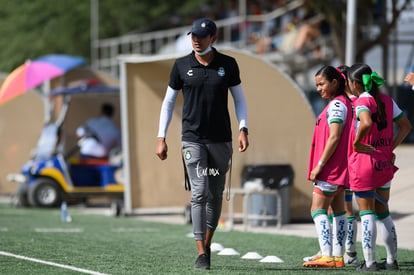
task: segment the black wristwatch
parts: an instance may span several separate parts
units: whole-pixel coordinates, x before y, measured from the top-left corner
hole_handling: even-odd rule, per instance
[[[244,127],[243,127],[239,130],[245,132],[247,136],[248,134],[248,128]]]

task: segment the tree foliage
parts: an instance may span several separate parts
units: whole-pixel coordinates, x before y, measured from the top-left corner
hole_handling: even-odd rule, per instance
[[[385,0],[365,0],[363,1],[356,1],[357,7],[356,23],[357,25],[357,41],[356,60],[362,62],[365,54],[374,47],[384,42],[386,43],[391,31],[395,28],[396,24],[401,12],[411,7],[413,0],[393,0],[389,1]],[[334,45],[339,58],[343,63],[345,59],[346,33],[346,22],[347,0],[335,0],[315,1],[309,0],[304,4],[309,8],[314,10],[318,13],[323,14],[326,19],[329,23],[331,27]],[[380,28],[379,32],[372,36],[372,27]],[[390,18],[387,18],[386,11],[388,7],[391,11]],[[389,7],[386,6],[388,2]]]
[[[88,59],[90,52],[91,0],[0,0],[0,38],[0,71],[9,72],[21,64],[26,60],[53,53],[62,53],[82,56]],[[105,38],[118,36],[133,32],[141,32],[175,27],[190,24],[193,18],[209,13],[208,7],[212,7],[226,1],[201,0],[99,0],[99,38]],[[362,58],[363,54],[385,39],[395,25],[400,13],[411,4],[412,0],[391,0],[392,10],[392,18],[387,22],[383,14],[379,13],[376,4],[390,2],[385,0],[366,0],[358,2],[358,57]],[[346,14],[346,0],[334,0],[314,1],[308,0],[305,4],[325,16],[333,30],[335,48],[340,59],[344,59],[345,46]],[[371,24],[373,19],[381,23],[381,30],[376,37],[366,37],[362,30]]]
[[[53,1],[41,0],[33,1],[19,0],[13,1],[1,0],[2,8],[0,12],[1,19],[0,24],[0,35],[2,38],[0,41],[0,70],[8,72],[25,61],[42,55],[57,52],[72,54],[80,54],[84,53],[83,46],[89,40],[89,34],[85,29],[80,26],[89,26],[89,9],[88,2],[84,1]],[[80,2],[75,5],[72,4],[75,2]]]

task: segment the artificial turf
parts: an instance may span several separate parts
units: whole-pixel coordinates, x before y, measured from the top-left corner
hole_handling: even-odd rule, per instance
[[[188,236],[192,229],[189,224],[168,224],[145,221],[131,217],[115,217],[96,214],[88,214],[78,209],[68,209],[74,220],[70,223],[61,222],[59,209],[16,208],[6,204],[0,204],[0,274],[100,274],[199,274],[206,271],[193,270],[196,256],[196,249],[194,240]],[[299,274],[308,273],[329,274],[347,274],[355,272],[355,266],[347,266],[341,269],[306,269],[302,267],[302,258],[315,252],[317,245],[316,238],[306,238],[273,234],[266,234],[234,231],[226,232],[217,230],[214,241],[228,248],[233,248],[241,254],[234,256],[223,256],[213,253],[210,274]],[[401,273],[414,274],[414,251],[410,250],[400,249],[398,253]],[[258,260],[249,260],[240,258],[248,252],[256,252],[263,256],[273,255],[283,259],[284,263],[262,263]],[[385,257],[384,247],[377,247],[377,259]],[[33,259],[45,262],[33,262]],[[15,256],[28,257],[23,259]]]

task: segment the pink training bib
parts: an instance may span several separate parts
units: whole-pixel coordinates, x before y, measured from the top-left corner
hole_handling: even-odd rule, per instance
[[[349,132],[352,121],[352,106],[350,100],[342,95],[332,99],[318,117],[315,125],[312,142],[308,172],[308,181],[310,176],[310,173],[318,163],[321,157],[327,141],[329,137],[329,123],[341,123],[342,127],[341,138],[333,154],[325,164],[321,172],[317,177],[318,180],[341,186],[348,187],[347,154],[347,145],[349,136]]]
[[[398,168],[392,164],[393,130],[393,104],[392,99],[388,96],[381,94],[380,99],[385,105],[386,121],[381,123],[378,116],[377,109],[377,105],[374,98],[369,93],[364,93],[354,102],[355,110],[353,124],[351,128],[348,150],[348,164],[350,187],[352,191],[369,191],[380,187],[392,179],[395,172]],[[359,122],[357,119],[359,112],[369,111],[373,122],[372,126],[369,132],[361,142],[370,144],[377,149],[371,153],[358,153],[353,150],[353,145],[359,126]]]

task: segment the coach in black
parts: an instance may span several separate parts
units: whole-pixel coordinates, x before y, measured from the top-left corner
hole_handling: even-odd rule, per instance
[[[198,269],[210,269],[210,245],[221,214],[222,202],[226,173],[231,165],[232,147],[232,137],[228,104],[228,91],[230,90],[234,103],[240,131],[238,139],[238,147],[240,152],[244,152],[248,148],[247,108],[240,78],[238,65],[235,59],[231,57],[218,52],[212,45],[217,39],[217,31],[216,24],[208,18],[202,18],[194,21],[190,32],[193,49],[192,53],[176,60],[171,72],[169,83],[161,110],[156,153],[161,160],[167,159],[167,152],[166,135],[178,93],[182,89],[184,101],[182,117],[182,155],[192,194],[191,201],[191,214],[193,226],[193,231],[197,246],[198,256],[194,267]]]

